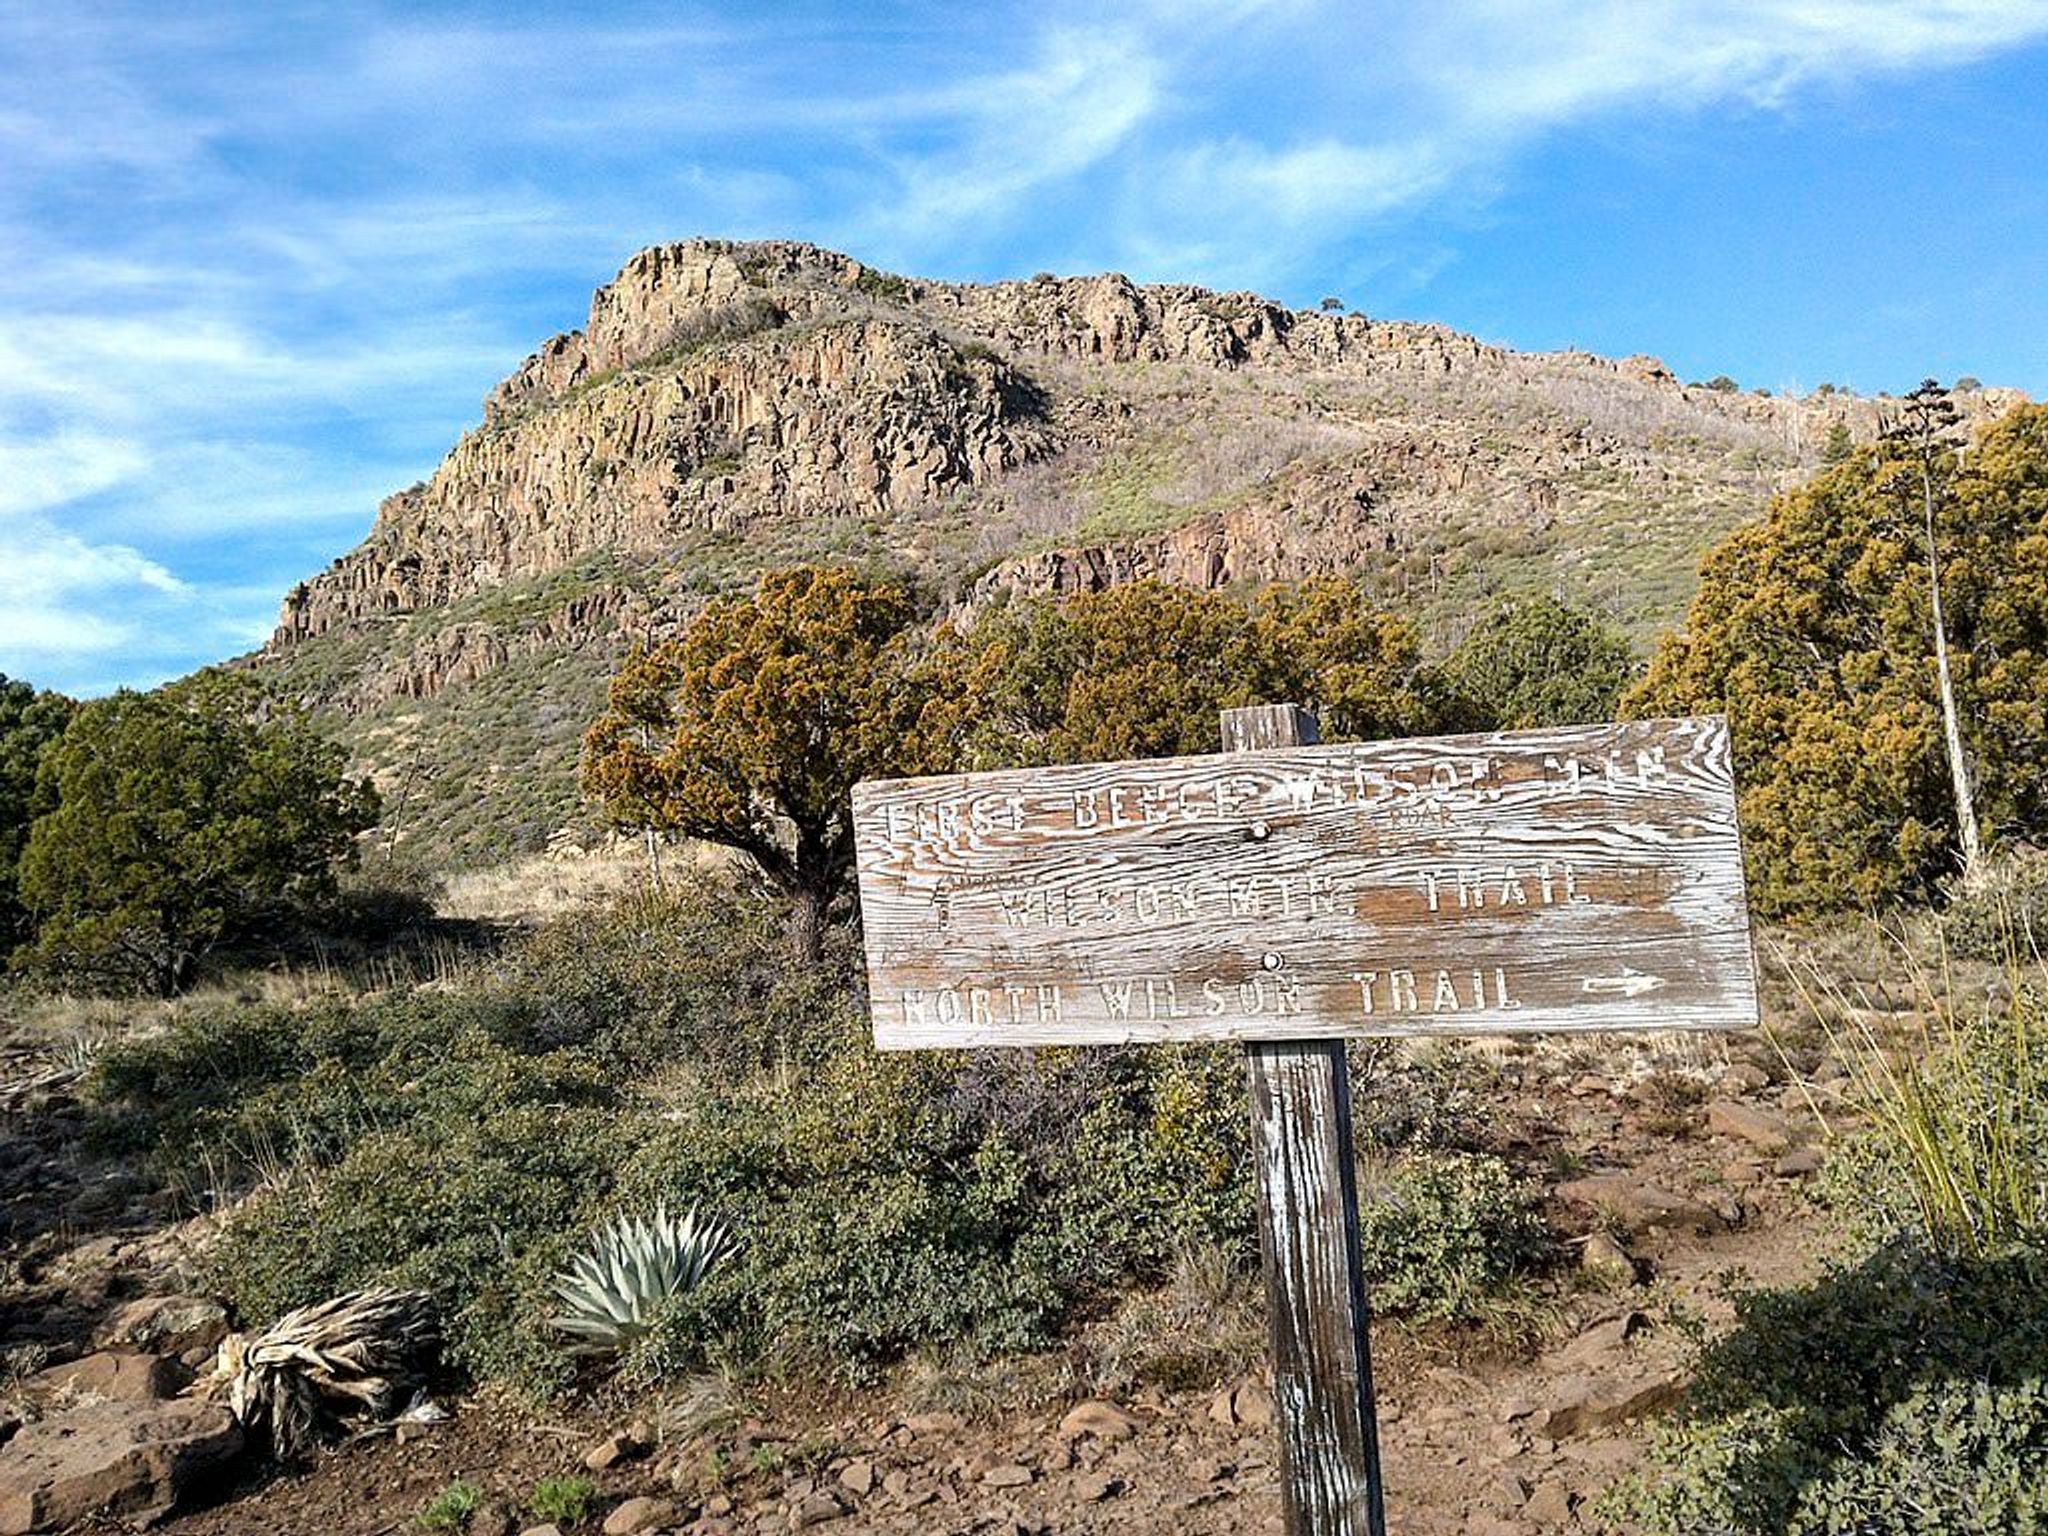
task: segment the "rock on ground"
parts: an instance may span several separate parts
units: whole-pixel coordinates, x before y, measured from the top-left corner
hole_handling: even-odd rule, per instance
[[[176,1401],[159,1403],[95,1403],[25,1427],[0,1450],[0,1536],[60,1530],[96,1513],[148,1517],[171,1508],[204,1474],[230,1460],[242,1448],[242,1432],[225,1409],[205,1402]]]

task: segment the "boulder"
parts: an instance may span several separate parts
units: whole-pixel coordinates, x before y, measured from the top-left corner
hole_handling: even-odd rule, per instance
[[[592,1447],[584,1457],[584,1466],[590,1471],[605,1471],[626,1462],[645,1456],[652,1448],[651,1436],[640,1434],[641,1426],[636,1424],[606,1436]]]
[[[1774,1163],[1774,1171],[1781,1178],[1797,1178],[1809,1176],[1818,1172],[1822,1166],[1823,1161],[1821,1153],[1813,1147],[1796,1147],[1782,1154]]]
[[[682,1510],[672,1501],[655,1497],[640,1496],[627,1499],[608,1514],[602,1526],[603,1536],[640,1536],[676,1523],[681,1518]]]
[[[1136,1434],[1140,1426],[1139,1421],[1114,1404],[1103,1400],[1091,1400],[1077,1405],[1062,1418],[1058,1427],[1058,1436],[1068,1439],[1088,1437],[1109,1441],[1126,1439]]]
[[[1566,1439],[1665,1407],[1677,1399],[1683,1383],[1676,1373],[1654,1372],[1627,1378],[1568,1377],[1553,1384],[1551,1407],[1535,1417],[1541,1422],[1533,1425],[1549,1438]]]
[[[1707,1127],[1711,1132],[1744,1140],[1768,1152],[1779,1152],[1790,1146],[1794,1138],[1789,1124],[1781,1115],[1733,1100],[1723,1099],[1709,1103],[1706,1112]]]
[[[89,1398],[132,1403],[160,1401],[173,1397],[191,1381],[191,1373],[176,1360],[133,1351],[105,1350],[40,1372],[27,1384],[31,1396],[38,1398]]]
[[[163,1295],[138,1298],[121,1306],[103,1325],[96,1342],[103,1348],[123,1348],[167,1355],[182,1355],[195,1349],[212,1350],[220,1344],[229,1331],[227,1312],[221,1303],[209,1297],[190,1295]]]
[[[1602,1284],[1634,1285],[1638,1278],[1634,1260],[1617,1240],[1606,1232],[1596,1231],[1587,1237],[1581,1249],[1580,1269]]]
[[[1712,1232],[1726,1225],[1720,1216],[1704,1205],[1628,1174],[1612,1173],[1587,1176],[1558,1186],[1558,1197],[1610,1217],[1631,1235],[1660,1228]]]
[[[242,1433],[229,1412],[218,1405],[191,1400],[154,1403],[94,1403],[23,1428],[0,1452],[0,1536],[60,1530],[95,1514],[151,1517],[170,1509],[201,1477],[232,1459],[242,1449]]]

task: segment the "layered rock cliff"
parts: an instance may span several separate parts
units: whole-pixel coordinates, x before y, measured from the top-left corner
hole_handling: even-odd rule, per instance
[[[364,543],[292,593],[260,660],[338,718],[370,762],[417,777],[552,786],[512,841],[534,841],[573,803],[567,768],[605,672],[628,642],[678,624],[710,592],[747,585],[758,570],[796,558],[857,558],[906,569],[968,608],[1019,593],[1066,593],[1150,575],[1210,587],[1351,571],[1440,630],[1457,626],[1490,591],[1541,584],[1601,604],[1643,635],[1678,616],[1698,553],[1777,489],[1810,471],[1837,423],[1862,440],[1880,430],[1891,403],[1825,390],[1797,399],[1682,383],[1654,359],[1517,353],[1435,326],[1283,307],[1261,297],[1100,276],[957,285],[896,276],[806,244],[695,241],[643,250],[594,296],[585,327],[550,339],[487,396],[480,425],[462,437],[427,481],[386,499]],[[2018,397],[1985,390],[1965,402],[1986,415]]]

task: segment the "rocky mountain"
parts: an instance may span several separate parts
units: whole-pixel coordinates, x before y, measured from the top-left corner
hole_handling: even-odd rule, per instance
[[[384,784],[392,836],[432,863],[470,862],[537,846],[577,821],[574,749],[625,646],[678,625],[710,594],[747,586],[761,569],[802,558],[863,561],[911,572],[944,602],[974,608],[1021,594],[1076,592],[1149,575],[1211,588],[1350,571],[1450,643],[1496,593],[1542,587],[1601,605],[1643,639],[1681,614],[1699,554],[1776,490],[1810,473],[1836,424],[1867,440],[1893,405],[1826,388],[1799,399],[1682,382],[1653,358],[1515,353],[1442,328],[1107,275],[959,285],[897,276],[807,244],[697,241],[643,250],[594,296],[586,327],[551,339],[502,383],[429,480],[386,498],[364,543],[288,595],[275,636],[255,660],[334,721]],[[1974,415],[1999,411],[2020,397],[1991,389],[1966,397]]]

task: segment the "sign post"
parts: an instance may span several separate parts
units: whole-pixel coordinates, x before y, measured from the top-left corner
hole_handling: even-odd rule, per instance
[[[1314,719],[1290,705],[1226,711],[1221,755],[861,783],[853,794],[854,825],[876,1045],[887,1050],[1212,1039],[1246,1042],[1289,1529],[1293,1536],[1382,1536],[1381,1512],[1344,1037],[1753,1027],[1758,1008],[1725,721],[1693,718],[1338,746],[1317,746]]]
[[[1297,1536],[1384,1536],[1385,1524],[1369,1347],[1369,1307],[1360,1256],[1355,1159],[1345,1044],[1338,1038],[1252,1042],[1245,1045],[1251,1113],[1251,1149],[1259,1183],[1259,1223],[1282,1451],[1283,1499],[1287,1530]],[[1230,709],[1221,718],[1225,752],[1315,745],[1320,737],[1314,716],[1292,705]]]

